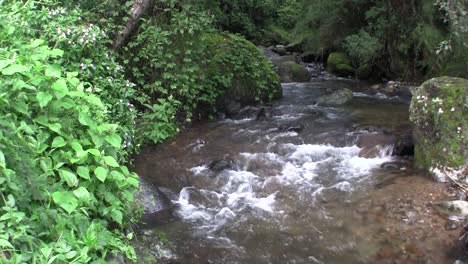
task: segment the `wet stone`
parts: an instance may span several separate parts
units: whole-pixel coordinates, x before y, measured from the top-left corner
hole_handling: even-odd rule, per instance
[[[235,163],[233,160],[227,159],[223,159],[221,160],[216,160],[209,162],[207,166],[211,171],[216,172],[220,172],[226,170],[231,170],[235,168]]]
[[[279,131],[284,132],[293,132],[300,133],[304,128],[304,126],[302,124],[298,123],[292,123],[294,124],[290,124],[279,126],[278,129]]]

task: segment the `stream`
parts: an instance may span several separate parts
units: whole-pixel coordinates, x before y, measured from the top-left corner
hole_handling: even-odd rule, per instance
[[[391,210],[391,203],[382,198],[404,192],[403,188],[386,188],[397,179],[415,175],[410,159],[392,156],[396,135],[407,133],[409,126],[408,116],[409,98],[371,93],[366,84],[353,80],[334,78],[316,78],[307,83],[283,83],[283,98],[274,102],[267,108],[247,107],[235,117],[214,121],[201,122],[182,132],[175,138],[158,146],[146,148],[135,160],[134,170],[141,176],[145,186],[159,186],[157,203],[166,203],[166,206],[155,204],[152,212],[145,214],[140,244],[153,258],[145,261],[150,263],[376,263],[376,259],[400,257],[391,255],[382,255],[382,247],[393,242],[382,234],[382,228],[390,224],[381,221],[394,221],[380,212]],[[319,106],[316,99],[329,91],[346,88],[353,90],[353,98],[348,104],[340,106]],[[426,209],[413,206],[400,212],[394,223],[397,228],[410,222],[419,223]],[[434,253],[433,261],[417,262],[418,254],[414,263],[443,263],[438,261],[445,258],[445,253]],[[429,184],[423,179],[411,179],[419,184]],[[425,243],[429,251],[438,244]],[[413,263],[404,261],[390,263]],[[406,181],[401,186],[409,186]]]

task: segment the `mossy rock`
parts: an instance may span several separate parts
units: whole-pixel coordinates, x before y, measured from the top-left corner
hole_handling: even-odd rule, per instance
[[[436,168],[442,168],[457,169],[467,165],[468,157],[468,80],[460,78],[450,77],[431,78],[418,88],[413,96],[410,108],[410,116],[413,126],[413,136],[415,144],[415,165],[419,168],[432,172]]]
[[[331,93],[321,96],[318,100],[319,105],[323,105],[332,106],[342,105],[348,103],[353,97],[353,93],[351,90],[347,89],[340,89]]]
[[[230,34],[210,33],[204,37],[205,44],[207,48],[207,60],[208,62],[206,74],[207,83],[213,86],[213,89],[218,91],[218,108],[223,108],[228,105],[235,106],[232,110],[236,110],[240,106],[250,105],[267,102],[273,99],[281,97],[282,91],[278,76],[275,72],[270,61],[266,59],[264,55],[254,44],[239,36]]]
[[[349,76],[354,74],[354,70],[352,66],[351,65],[351,61],[348,56],[344,53],[331,53],[328,58],[327,63],[327,71],[330,73],[335,74],[339,76],[345,76],[343,77]]]
[[[285,60],[278,58],[279,59],[272,60],[276,67],[277,72],[280,78],[281,82],[306,82],[310,80],[310,74],[305,67],[291,60]],[[282,56],[285,57],[290,57],[288,56]]]

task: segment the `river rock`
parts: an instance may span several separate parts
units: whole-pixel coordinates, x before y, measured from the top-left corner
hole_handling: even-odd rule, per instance
[[[468,203],[467,201],[457,200],[455,201],[449,201],[443,202],[438,204],[441,208],[450,212],[453,212],[458,213],[464,216],[468,216]]]
[[[365,158],[369,158],[369,159],[373,158],[377,158],[381,156],[381,149],[383,149],[379,146],[374,146],[370,147],[366,147],[362,148],[358,154],[359,157]]]
[[[141,179],[140,180],[140,189],[136,196],[137,200],[142,204],[144,210],[144,214],[153,214],[172,207],[173,206],[171,200],[157,187]]]
[[[411,131],[407,131],[397,135],[396,134],[396,138],[392,155],[395,156],[413,156],[414,154],[414,144]]]
[[[294,61],[291,61],[287,60],[289,61],[278,62],[274,62],[277,67],[277,72],[280,78],[281,82],[306,82],[310,80],[310,75],[306,68],[302,65],[299,64]]]
[[[382,146],[394,145],[395,141],[395,136],[391,135],[392,134],[377,133],[373,133],[371,134],[364,134],[360,135],[357,142],[357,146],[361,148],[371,147],[376,146]]]
[[[400,162],[392,161],[393,162],[388,162],[382,163],[380,167],[383,169],[388,170],[399,170],[405,168],[407,165],[408,164],[404,162]]]
[[[285,45],[285,50],[290,53],[302,53],[303,51],[303,44],[300,40],[299,42],[295,42],[287,45],[286,47]]]
[[[214,160],[208,163],[207,167],[214,172],[220,172],[224,170],[231,170],[235,168],[235,163],[233,160],[229,159],[223,159],[219,160]]]
[[[271,59],[279,56],[278,54],[273,51],[271,47],[267,48],[262,46],[258,46],[259,50],[261,50],[267,59]]]
[[[232,116],[233,119],[238,120],[256,118],[256,117],[261,109],[257,107],[249,106],[242,108],[236,115]]]
[[[288,53],[288,51],[287,51],[285,46],[283,45],[277,45],[273,47],[272,50],[274,52],[281,56],[287,55]]]
[[[410,111],[410,119],[413,125],[413,138],[415,146],[415,164],[417,168],[427,170],[434,176],[438,176],[439,172],[468,171],[468,80],[460,78],[445,77],[431,79],[427,81],[418,88],[411,102]],[[467,175],[463,173],[454,173],[452,177],[466,178]]]
[[[293,132],[300,133],[304,128],[304,126],[302,124],[298,123],[290,123],[292,124],[288,124],[279,126],[278,130],[282,132]]]
[[[345,104],[350,101],[353,97],[353,93],[351,90],[344,88],[346,89],[340,89],[328,94],[322,96],[318,98],[317,102],[321,105],[326,105],[330,106],[341,105]]]
[[[351,65],[351,61],[348,56],[344,53],[331,53],[328,58],[327,61],[327,70],[328,72],[339,76],[346,77],[354,74],[354,70],[352,66]]]
[[[259,121],[263,121],[268,119],[272,117],[272,112],[271,108],[262,107],[258,112],[256,116],[256,120]]]
[[[225,111],[228,116],[233,116],[239,113],[242,107],[242,105],[239,97],[231,97],[227,96],[223,98],[223,107]]]

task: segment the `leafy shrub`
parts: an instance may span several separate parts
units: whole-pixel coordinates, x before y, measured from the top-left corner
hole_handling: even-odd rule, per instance
[[[140,26],[138,35],[133,38],[124,49],[124,63],[130,71],[132,80],[141,88],[146,97],[141,101],[144,111],[139,127],[140,134],[146,142],[158,143],[176,134],[178,130],[177,122],[191,122],[193,118],[209,116],[215,112],[217,100],[232,87],[237,80],[249,82],[248,91],[244,90],[245,94],[252,95],[253,102],[268,101],[271,93],[276,90],[279,84],[271,65],[257,48],[250,42],[239,36],[214,33],[209,15],[190,5],[179,5],[179,3],[166,3],[167,8],[158,10],[158,16],[149,15]]]
[[[115,117],[105,112],[120,91],[104,91],[115,86],[104,86],[104,82],[83,82],[79,77],[94,81],[98,78],[78,67],[86,58],[86,52],[92,53],[92,45],[73,46],[64,44],[77,39],[69,39],[61,43],[50,35],[55,22],[54,17],[68,10],[50,9],[32,2],[5,1],[1,4],[0,23],[0,213],[0,258],[9,263],[85,263],[102,260],[111,252],[124,252],[128,258],[134,259],[136,254],[128,242],[132,234],[124,235],[124,228],[135,221],[133,195],[138,187],[138,177],[121,164],[124,155],[121,126],[107,122]],[[111,61],[93,61],[104,72]],[[40,31],[55,47],[50,48],[45,40],[38,37]],[[65,25],[69,16],[60,16]],[[109,95],[103,103],[99,97]],[[54,6],[54,2],[49,2],[48,7]],[[94,31],[90,30],[89,37],[93,36]],[[66,46],[66,50],[58,48]],[[76,13],[71,13],[77,19]]]
[[[368,64],[379,57],[382,46],[377,38],[371,36],[367,31],[361,30],[359,33],[346,37],[344,41],[344,48],[347,52],[347,53],[357,64],[362,65]]]
[[[228,34],[211,33],[205,36],[205,41],[207,48],[207,54],[204,55],[207,66],[205,81],[208,85],[209,89],[214,92],[213,100],[209,102],[212,106],[216,101],[214,101],[226,92],[235,92],[247,101],[244,103],[267,102],[274,98],[279,96],[281,92],[281,88],[277,74],[273,70],[271,64],[260,51],[257,47],[242,37],[236,35]]]

